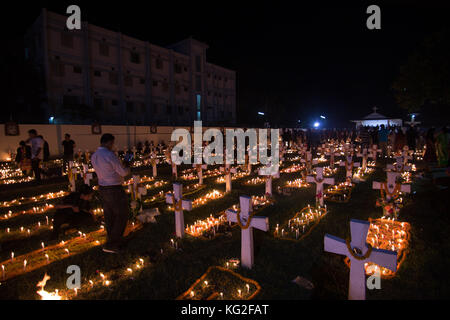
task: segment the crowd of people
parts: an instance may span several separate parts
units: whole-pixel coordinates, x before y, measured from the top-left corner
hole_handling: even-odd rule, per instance
[[[321,144],[329,140],[340,141],[351,141],[360,143],[364,147],[368,147],[372,145],[378,145],[382,151],[383,155],[387,155],[388,148],[394,152],[400,152],[406,145],[409,150],[424,151],[423,157],[428,166],[448,167],[450,163],[449,160],[450,137],[448,127],[443,127],[438,130],[434,127],[427,129],[416,128],[412,126],[406,128],[398,127],[386,127],[382,125],[374,127],[366,127],[362,126],[357,129],[324,129],[318,130],[314,129],[300,130],[285,130],[282,135],[283,141],[301,144],[306,144],[314,150]]]

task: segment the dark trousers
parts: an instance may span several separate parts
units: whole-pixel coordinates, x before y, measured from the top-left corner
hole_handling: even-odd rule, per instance
[[[31,162],[32,166],[32,170],[34,174],[35,178],[36,181],[39,182],[41,181],[41,177],[39,163],[40,165],[40,159],[36,158],[31,160],[33,161]]]
[[[66,172],[70,161],[73,161],[73,154],[68,154],[70,155],[63,155],[63,172]]]
[[[129,211],[128,198],[122,186],[116,186],[104,187],[100,186],[99,191],[103,206],[105,225],[107,233],[107,241],[106,245],[116,247],[121,245],[129,216]]]

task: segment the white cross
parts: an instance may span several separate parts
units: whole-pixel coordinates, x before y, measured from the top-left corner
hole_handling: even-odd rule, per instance
[[[357,162],[353,162],[353,166],[352,163],[352,156],[347,156],[346,159],[346,161],[340,161],[340,166],[345,166],[346,172],[346,178],[350,178],[351,180],[353,173],[353,168],[355,167],[359,167],[361,163]]]
[[[88,185],[90,185],[90,182],[92,179],[93,178],[92,173],[89,172],[89,168],[87,164],[83,164],[83,169],[84,183]]]
[[[396,185],[398,188],[398,185],[396,181],[397,177],[401,174],[400,173],[390,171],[392,172],[387,172],[387,182],[383,183],[381,182],[373,181],[372,188],[375,189],[379,189],[383,188],[383,189],[386,193],[386,200],[390,200],[392,197],[388,194],[392,194],[394,197],[393,192],[395,191]],[[410,193],[411,191],[411,185],[407,184],[401,184],[399,187],[399,192]]]
[[[330,168],[334,169],[335,160],[335,156],[340,156],[340,153],[336,152],[335,151],[334,147],[333,146],[329,148],[328,152],[324,153],[328,156],[330,156]]]
[[[315,183],[316,185],[316,201],[318,201],[321,207],[324,205],[323,192],[323,184],[334,185],[335,183],[334,178],[324,178],[323,175],[323,168],[321,167],[316,167],[316,176],[307,176],[306,180],[311,183]]]
[[[385,167],[389,170],[390,170],[401,173],[405,171],[409,171],[413,168],[412,167],[404,164],[404,159],[402,156],[398,156],[395,158],[396,160],[395,166],[394,164],[389,164]]]
[[[204,165],[200,164],[193,164],[193,167],[196,168],[199,179],[199,184],[202,185],[203,183],[203,169],[207,169],[207,165],[205,163]]]
[[[275,168],[271,166],[271,163],[269,163],[264,171],[261,169],[258,170],[258,175],[262,175],[266,178],[265,191],[266,195],[272,196],[272,182],[273,178],[279,178],[280,176],[279,170],[275,171],[276,170],[271,170],[270,174],[267,174],[267,168],[273,168],[271,169]]]
[[[371,262],[396,272],[397,266],[397,252],[373,248],[369,256],[365,259],[361,259],[365,256],[369,249],[369,247],[366,242],[368,232],[369,230],[370,222],[353,219],[350,222],[351,240],[350,245],[352,252],[349,251],[345,240],[328,234],[325,235],[324,240],[324,251],[346,256],[350,259],[350,271],[348,297],[349,300],[365,300],[366,291],[365,268],[366,263]],[[354,258],[353,254],[361,258],[360,259]]]
[[[252,210],[252,201],[251,197],[241,196],[240,199],[240,214],[235,211],[230,209],[226,211],[227,220],[233,222],[237,222],[239,217],[241,225],[247,228],[241,228],[241,264],[243,267],[251,269],[254,263],[254,256],[253,229],[254,228],[264,231],[269,231],[269,219],[266,217],[255,216],[251,217],[249,215]],[[251,219],[250,223],[248,224],[249,219]]]
[[[180,183],[173,183],[173,193],[166,193],[166,203],[174,205],[175,221],[175,228],[177,237],[183,238],[184,234],[184,216],[183,209],[188,211],[192,211],[192,200],[186,200],[182,199],[182,191],[183,185]]]
[[[237,173],[236,169],[234,168],[230,168],[230,164],[226,164],[224,167],[220,167],[220,171],[225,173],[226,188],[226,192],[230,192],[232,189],[232,172],[233,174]]]
[[[412,156],[409,154],[413,154],[414,152],[413,150],[409,150],[408,146],[406,146],[403,148],[402,155],[404,162],[402,162],[406,165],[408,160],[412,160]]]
[[[367,160],[369,156],[368,151],[365,147],[362,151],[363,152],[358,153],[357,156],[362,158],[362,169],[365,170],[366,170],[367,166]]]

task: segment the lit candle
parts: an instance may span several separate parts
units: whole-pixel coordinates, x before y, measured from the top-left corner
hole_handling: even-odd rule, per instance
[[[49,258],[48,254],[45,254],[46,260],[48,264],[49,262]]]
[[[238,289],[238,296],[241,297],[241,289]]]
[[[14,252],[11,252],[11,261],[15,260],[14,259]]]
[[[2,278],[5,279],[5,266],[4,265],[0,266],[2,267]]]
[[[23,266],[24,272],[26,270],[27,260],[24,260]]]

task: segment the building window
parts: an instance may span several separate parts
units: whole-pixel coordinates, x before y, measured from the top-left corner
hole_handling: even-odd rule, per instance
[[[109,75],[109,80],[110,84],[117,85],[118,85],[118,74],[114,72],[110,72]]]
[[[163,91],[166,92],[168,91],[168,88],[169,86],[167,81],[163,82]]]
[[[183,114],[183,107],[181,106],[178,107],[178,112],[179,114]]]
[[[124,85],[128,87],[132,87],[133,85],[133,78],[130,76],[125,76],[124,79]]]
[[[201,56],[199,55],[198,54],[195,58],[196,73],[197,72],[201,72]]]
[[[103,99],[99,98],[94,98],[93,101],[94,106],[96,109],[100,109],[101,110],[103,106]]]
[[[175,84],[175,94],[180,94],[181,90],[180,88],[181,88],[179,84],[177,84],[179,83]]]
[[[101,71],[95,70],[94,72],[94,76],[99,77],[101,77]]]
[[[117,106],[118,105],[118,101],[116,99],[112,99],[111,101],[111,105],[113,106]]]
[[[63,77],[65,73],[64,71],[65,71],[64,65],[62,62],[55,60],[54,59],[51,63],[51,70],[53,75],[59,77]]]
[[[188,92],[188,87],[186,86],[184,86],[184,91],[187,92]]]
[[[81,74],[82,72],[82,68],[79,66],[73,66],[73,72],[76,73]]]
[[[167,110],[167,114],[171,114],[171,110],[172,112],[171,107],[170,105],[167,105],[166,112]]]
[[[145,79],[144,78],[140,78],[140,84],[145,84]]]
[[[152,81],[153,87],[157,87],[158,85],[158,81],[156,80],[154,80]]]
[[[68,32],[62,32],[61,35],[61,45],[68,48],[73,48],[73,37],[72,35],[67,33]]]
[[[99,54],[102,56],[108,57],[109,55],[109,46],[105,43],[99,43]]]
[[[140,64],[140,57],[139,53],[135,52],[131,51],[133,52],[130,52],[130,62],[137,64]]]
[[[163,63],[162,59],[158,58],[157,58],[155,62],[155,65],[157,69],[163,69]]]
[[[182,68],[180,64],[176,63],[174,66],[175,73],[180,74],[182,73]]]

